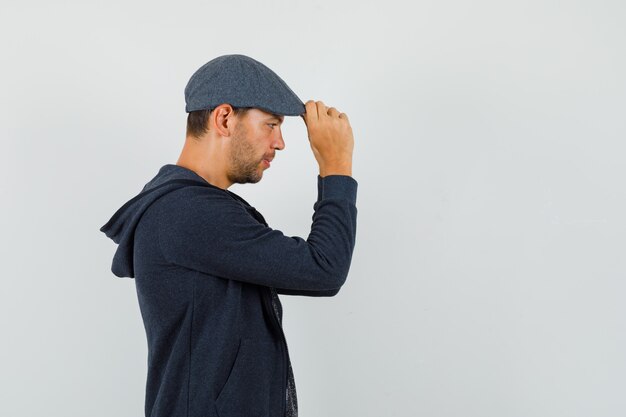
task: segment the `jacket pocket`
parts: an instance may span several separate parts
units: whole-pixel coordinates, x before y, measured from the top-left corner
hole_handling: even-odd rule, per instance
[[[259,342],[252,339],[242,338],[239,347],[233,366],[225,384],[218,396],[215,403],[219,417],[270,417],[270,399],[271,386],[277,376],[273,371],[274,353],[272,344],[267,342]]]

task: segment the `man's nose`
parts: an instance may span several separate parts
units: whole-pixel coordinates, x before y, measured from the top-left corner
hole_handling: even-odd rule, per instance
[[[277,136],[275,140],[274,148],[280,150],[284,149],[285,147],[285,143],[282,136],[282,131],[279,126],[277,130],[278,130]]]

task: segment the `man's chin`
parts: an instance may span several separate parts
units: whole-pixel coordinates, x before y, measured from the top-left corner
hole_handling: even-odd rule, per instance
[[[234,183],[242,184],[253,183],[251,184],[258,183],[262,178],[262,172],[260,176],[241,178],[234,181]]]

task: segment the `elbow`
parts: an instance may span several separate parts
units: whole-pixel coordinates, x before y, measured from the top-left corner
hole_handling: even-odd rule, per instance
[[[329,292],[330,296],[333,296],[337,294],[342,286],[344,285],[347,279],[348,271],[343,271],[339,270],[332,274],[328,278],[328,288],[332,288]]]
[[[323,290],[334,289],[338,290],[346,281],[351,266],[354,243],[347,245],[338,245],[335,249],[321,251],[311,245],[309,246],[314,268],[307,270],[312,275],[310,279],[318,284],[318,288]]]
[[[308,279],[306,279],[316,283],[314,290],[315,289],[325,291],[331,296],[336,295],[341,287],[345,284],[350,268],[351,260],[351,256],[347,256],[343,259],[335,258],[335,259],[319,256],[317,264],[317,271],[311,273]]]
[[[336,288],[334,289],[328,290],[324,292],[323,296],[328,297],[333,297],[337,295],[339,293],[340,289],[341,288]]]
[[[321,297],[332,297],[338,294],[341,288],[347,279],[345,274],[330,273],[325,275],[324,279],[319,280],[319,275],[316,280],[317,285],[308,289],[304,291],[311,295]]]
[[[337,289],[329,290],[326,292],[325,292],[323,296],[328,297],[333,297],[338,294],[338,293],[340,289],[338,287]]]

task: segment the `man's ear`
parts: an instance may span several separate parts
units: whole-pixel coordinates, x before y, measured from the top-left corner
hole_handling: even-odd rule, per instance
[[[216,131],[219,135],[228,137],[233,133],[235,124],[235,115],[232,106],[229,104],[221,104],[215,108],[211,115],[209,123],[214,126]]]

